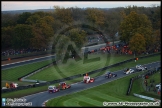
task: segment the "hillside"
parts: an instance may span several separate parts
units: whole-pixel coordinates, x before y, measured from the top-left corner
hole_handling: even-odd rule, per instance
[[[6,11],[1,11],[1,14],[8,14],[6,13],[11,14],[20,14],[24,12],[29,12],[33,13],[39,11],[50,12],[51,10],[51,12],[55,10],[53,9],[39,9],[35,10],[20,10]]]

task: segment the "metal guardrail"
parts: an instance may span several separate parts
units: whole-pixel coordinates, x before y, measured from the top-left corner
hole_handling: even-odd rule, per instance
[[[37,80],[25,79],[24,78],[20,80],[23,80],[21,81],[28,82],[32,82],[37,83]],[[44,83],[48,81],[40,81],[39,79],[39,83]]]
[[[146,99],[157,102],[161,102],[161,100],[154,98],[146,96],[133,93],[134,96],[139,97],[145,99]]]

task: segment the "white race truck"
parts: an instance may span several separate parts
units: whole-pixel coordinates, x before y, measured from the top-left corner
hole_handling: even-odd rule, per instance
[[[136,70],[138,71],[142,71],[147,70],[147,67],[145,67],[141,65],[136,65]]]

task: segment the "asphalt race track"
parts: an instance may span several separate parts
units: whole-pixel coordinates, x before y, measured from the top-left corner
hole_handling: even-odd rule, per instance
[[[127,75],[123,73],[123,70],[118,70],[120,71],[116,71],[117,77],[112,78],[108,79],[107,80],[104,76],[100,76],[96,78],[95,77],[95,82],[87,84],[86,84],[82,82],[80,82],[73,84],[71,88],[70,89],[62,90],[58,92],[54,93],[50,93],[49,95],[48,91],[43,92],[27,96],[23,97],[28,101],[26,102],[32,102],[32,106],[42,106],[42,103],[52,98],[56,98],[57,97],[66,95],[77,92],[90,88],[100,85],[105,83],[110,82],[117,79],[130,75],[130,74]],[[161,61],[159,61],[157,62],[150,63],[143,65],[145,66],[149,69],[154,68],[160,66],[161,66]],[[135,67],[134,67],[130,69],[135,69]]]
[[[45,61],[46,60],[50,60],[56,57],[54,56],[56,55],[50,55],[52,56],[47,56],[34,59],[27,60],[19,62],[9,64],[3,65],[1,65],[1,70],[3,70],[17,67],[24,65],[33,63],[38,62]],[[105,42],[104,44],[100,44],[92,46],[91,46],[85,47],[87,48],[89,48],[86,50],[90,51],[96,49],[100,49],[102,47],[106,46]],[[114,43],[117,44],[115,43],[119,43],[119,41],[115,41]],[[85,48],[84,46],[82,49],[83,50],[85,50]],[[112,45],[112,42],[109,44]]]
[[[34,59],[27,60],[19,62],[9,64],[3,65],[1,65],[1,70],[5,70],[6,69],[18,67],[24,65],[33,63],[38,62],[45,61],[46,60],[50,60],[56,56],[53,55],[51,56],[47,56]]]

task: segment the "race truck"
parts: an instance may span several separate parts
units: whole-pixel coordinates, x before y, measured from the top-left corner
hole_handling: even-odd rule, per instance
[[[127,74],[133,73],[135,71],[132,69],[128,68],[124,70],[124,73]]]
[[[136,65],[136,70],[138,71],[142,71],[147,70],[147,67],[143,67],[142,65]]]
[[[91,83],[94,82],[94,78],[89,78],[91,79],[87,82],[87,80],[84,80],[84,83]]]
[[[61,90],[54,85],[50,85],[48,88],[48,92],[51,93],[59,92]]]
[[[161,89],[161,84],[162,83],[158,84],[155,86],[157,89]]]
[[[71,85],[69,85],[64,82],[60,82],[59,85],[59,89],[63,89],[62,90],[66,89],[71,88]]]
[[[13,82],[9,84],[7,82],[6,84],[6,88],[17,88],[18,86],[18,84]]]
[[[108,78],[117,77],[117,74],[109,72],[107,72],[105,76],[105,78]]]
[[[83,82],[86,83],[90,83],[94,82],[94,78],[89,78],[91,77],[87,75],[89,74],[86,74],[83,79]]]

